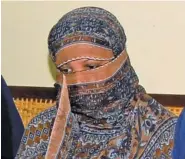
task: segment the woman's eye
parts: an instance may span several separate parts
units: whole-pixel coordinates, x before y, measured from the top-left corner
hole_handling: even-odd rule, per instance
[[[86,67],[89,69],[94,69],[100,66],[96,65],[87,65]]]
[[[72,73],[72,69],[68,68],[60,68],[60,71],[65,74],[67,74]]]

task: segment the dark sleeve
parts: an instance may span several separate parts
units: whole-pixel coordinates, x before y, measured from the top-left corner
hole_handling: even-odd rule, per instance
[[[176,125],[175,134],[174,143],[173,154],[172,152],[173,156],[173,159],[185,159],[185,108],[184,108],[179,117]]]
[[[5,159],[8,158],[14,158],[17,152],[24,130],[24,127],[21,119],[14,103],[13,100],[12,96],[8,87],[5,81],[1,75],[1,78],[1,120],[1,157]]]

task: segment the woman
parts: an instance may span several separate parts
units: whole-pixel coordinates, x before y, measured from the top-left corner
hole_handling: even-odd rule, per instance
[[[114,15],[104,9],[93,7],[84,7],[73,10],[62,17],[51,30],[48,39],[48,45],[51,57],[56,65],[58,71],[57,80],[57,84],[59,92],[56,106],[53,107],[41,113],[32,120],[26,129],[16,158],[45,158],[52,159],[56,158],[81,159],[90,158],[107,159],[112,158],[116,159],[151,158],[171,158],[171,151],[173,144],[174,129],[176,121],[176,117],[155,100],[146,94],[144,88],[140,86],[137,76],[131,65],[126,49],[126,36],[122,27]]]
[[[178,119],[175,130],[174,142],[173,155],[173,159],[185,159],[185,108],[184,108],[181,113]]]

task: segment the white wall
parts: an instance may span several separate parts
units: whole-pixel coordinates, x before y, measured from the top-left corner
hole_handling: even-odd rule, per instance
[[[48,63],[47,37],[50,29],[62,15],[74,8],[85,6],[96,6],[105,8],[115,14],[124,27],[128,38],[127,46],[131,61],[140,79],[140,83],[145,87],[148,92],[153,93],[185,94],[185,2],[96,2],[91,2],[87,1],[79,2],[50,2],[43,2],[2,2],[2,74],[9,85],[38,86],[43,86],[48,87],[53,86],[54,81],[49,70],[51,70]]]

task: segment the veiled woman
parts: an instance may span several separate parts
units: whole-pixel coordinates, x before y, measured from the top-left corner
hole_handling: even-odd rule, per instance
[[[103,9],[94,7],[83,7],[72,10],[65,15],[54,25],[49,34],[48,41],[49,52],[58,71],[57,78],[58,97],[56,106],[51,107],[32,119],[25,131],[17,156],[17,158],[34,158],[61,159],[65,158],[70,159],[126,159],[143,158],[148,159],[171,158],[171,152],[173,145],[174,128],[176,121],[176,117],[155,100],[146,93],[143,87],[139,85],[139,80],[130,62],[128,54],[126,50],[126,36],[123,28],[115,16]]]

